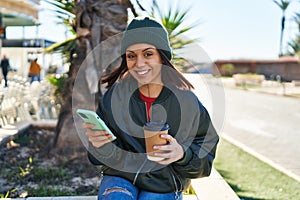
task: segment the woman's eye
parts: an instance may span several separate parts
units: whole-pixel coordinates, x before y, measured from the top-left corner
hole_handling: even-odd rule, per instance
[[[135,58],[135,55],[131,54],[128,54],[127,57],[128,59],[132,59]]]
[[[145,52],[144,56],[145,54],[145,58],[146,57],[152,56],[154,54],[151,52]]]

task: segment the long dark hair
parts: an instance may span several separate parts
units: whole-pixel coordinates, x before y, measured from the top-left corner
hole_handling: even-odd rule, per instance
[[[163,50],[157,49],[159,53],[162,60],[162,64],[168,67],[162,67],[162,80],[164,84],[166,83],[170,84],[175,84],[178,88],[190,90],[195,88],[193,86],[182,74],[170,61],[166,56]],[[128,69],[126,61],[126,56],[124,53],[121,58],[122,60],[120,66],[114,70],[112,72],[101,77],[100,82],[101,84],[105,84],[107,83],[106,87],[107,89],[111,87],[116,81],[125,77],[128,73]]]

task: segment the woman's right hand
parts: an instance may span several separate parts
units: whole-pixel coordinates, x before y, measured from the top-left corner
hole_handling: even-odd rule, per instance
[[[82,127],[86,129],[86,134],[88,138],[88,139],[92,144],[93,146],[97,148],[101,147],[110,142],[111,142],[110,138],[113,136],[109,134],[108,135],[107,131],[97,130],[92,130],[92,129],[94,126],[94,124],[85,123],[84,122]]]

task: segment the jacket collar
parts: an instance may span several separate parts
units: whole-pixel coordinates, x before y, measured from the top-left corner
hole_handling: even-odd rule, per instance
[[[156,98],[155,103],[160,103],[166,100],[172,93],[170,89],[165,86],[163,86],[162,90],[158,97]],[[141,102],[145,102],[141,99],[140,94],[140,93],[138,89],[136,89],[133,94],[133,98],[138,101]]]

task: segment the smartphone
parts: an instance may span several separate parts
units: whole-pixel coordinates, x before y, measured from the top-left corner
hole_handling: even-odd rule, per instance
[[[77,113],[82,120],[86,123],[89,123],[94,124],[94,128],[93,126],[92,130],[103,130],[107,131],[108,135],[109,134],[113,136],[109,139],[112,141],[116,139],[116,137],[115,136],[107,126],[103,120],[98,116],[96,112],[89,110],[81,109],[77,109],[76,113]]]

